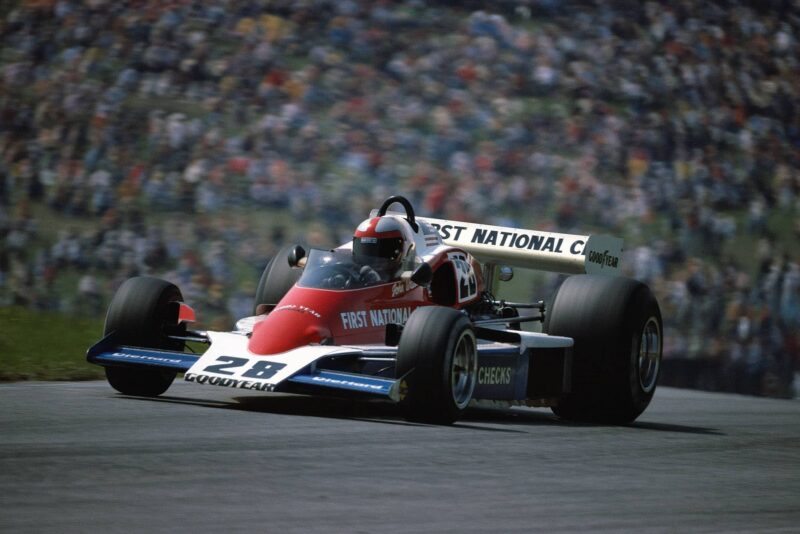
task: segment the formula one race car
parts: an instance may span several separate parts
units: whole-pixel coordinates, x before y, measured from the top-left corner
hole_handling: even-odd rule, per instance
[[[193,331],[188,328],[196,316],[174,284],[153,277],[135,277],[124,282],[113,298],[106,317],[104,338],[88,350],[88,361],[104,366],[109,384],[122,394],[156,396],[166,391],[179,371],[191,383],[263,391],[382,398],[399,404],[409,420],[446,424],[456,421],[471,404],[548,406],[560,417],[573,420],[626,423],[641,415],[656,389],[662,352],[662,321],[658,305],[647,285],[616,275],[623,243],[618,238],[550,233],[416,217],[408,199],[394,195],[357,227],[352,241],[332,250],[305,250],[296,244],[279,251],[265,269],[257,289],[253,316],[239,320],[233,332]],[[548,310],[544,302],[518,303],[495,299],[490,291],[496,282],[510,279],[512,266],[578,274],[565,279]],[[209,348],[201,355],[183,351],[187,341],[205,343]],[[522,330],[522,323],[543,322],[543,333]],[[387,211],[395,203],[405,212]]]

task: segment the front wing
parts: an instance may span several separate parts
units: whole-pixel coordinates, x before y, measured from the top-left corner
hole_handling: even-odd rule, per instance
[[[105,366],[143,366],[184,372],[184,381],[200,384],[261,391],[354,395],[388,399],[396,402],[401,400],[403,377],[393,376],[397,347],[372,345],[352,346],[309,345],[280,354],[267,356],[251,354],[247,349],[248,338],[240,333],[206,332],[210,345],[203,355],[157,349],[123,346],[116,343],[113,332],[89,349],[86,357],[89,362]],[[489,338],[478,344],[478,378],[473,397],[477,400],[519,401],[559,397],[569,390],[572,339],[525,332],[479,329],[479,337]],[[355,363],[360,372],[352,372]]]
[[[144,366],[184,372],[184,381],[200,384],[263,391],[291,391],[307,387],[355,392],[399,400],[399,381],[375,376],[347,373],[318,368],[316,364],[321,360],[346,357],[353,358],[364,357],[368,351],[346,347],[312,345],[274,356],[253,356],[246,348],[247,338],[241,334],[231,333],[206,332],[212,344],[203,355],[189,353],[116,345],[113,332],[89,349],[86,356],[89,362],[104,366]]]

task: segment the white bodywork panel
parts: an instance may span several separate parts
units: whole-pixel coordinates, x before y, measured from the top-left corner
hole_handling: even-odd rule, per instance
[[[520,336],[520,342],[522,347],[529,348],[565,348],[574,346],[574,339],[567,337],[555,336],[542,333],[525,331],[504,329],[504,331],[516,334]]]
[[[188,381],[249,389],[270,390],[305,367],[322,357],[353,352],[353,348],[321,345],[309,345],[297,348],[287,352],[268,356],[252,354],[247,347],[249,337],[238,333],[206,332],[211,342],[209,349],[199,358],[185,374],[184,379]]]

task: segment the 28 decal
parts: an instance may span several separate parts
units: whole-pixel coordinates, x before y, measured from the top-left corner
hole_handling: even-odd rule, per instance
[[[248,359],[229,356],[220,356],[215,360],[226,362],[219,364],[207,366],[203,371],[205,372],[223,374],[231,376],[235,374],[235,373],[225,369],[241,367],[249,363]]]
[[[268,379],[275,375],[278,371],[286,366],[285,364],[260,360],[255,363],[251,368],[242,374],[243,377],[257,379]]]
[[[458,287],[458,302],[464,302],[469,300],[477,295],[477,281],[473,266],[467,259],[466,254],[458,252],[449,252],[448,257],[453,264],[455,268]]]
[[[258,360],[248,369],[240,375],[246,378],[257,379],[269,379],[286,366],[286,364],[262,360]],[[248,359],[229,356],[217,356],[216,361],[221,363],[206,366],[201,372],[222,374],[232,376],[237,374],[227,369],[233,369],[243,367],[251,362]]]

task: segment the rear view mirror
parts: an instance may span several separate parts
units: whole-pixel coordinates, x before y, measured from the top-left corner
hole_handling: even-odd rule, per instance
[[[291,267],[297,267],[301,260],[306,256],[306,252],[303,247],[299,245],[295,245],[290,251],[288,257],[288,262]]]
[[[416,268],[411,276],[411,281],[418,285],[423,286],[429,285],[431,281],[433,276],[433,272],[431,266],[427,263],[423,262]]]

